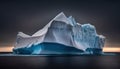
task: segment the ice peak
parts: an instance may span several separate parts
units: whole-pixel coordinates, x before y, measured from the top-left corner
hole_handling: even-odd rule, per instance
[[[18,32],[18,36],[25,37],[30,37],[30,36],[22,32]]]
[[[69,16],[68,19],[71,25],[74,26],[76,23],[75,19],[71,16]]]
[[[66,16],[63,12],[59,13],[53,20],[57,21],[61,21],[66,23],[69,24],[68,18]]]

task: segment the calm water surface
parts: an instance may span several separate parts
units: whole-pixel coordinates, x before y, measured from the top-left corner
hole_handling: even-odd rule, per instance
[[[109,55],[111,56],[0,56],[0,69],[120,69],[120,56],[115,56]]]

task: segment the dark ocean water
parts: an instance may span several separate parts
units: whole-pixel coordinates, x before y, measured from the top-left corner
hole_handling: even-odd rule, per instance
[[[96,55],[98,56],[94,55],[79,55],[81,56],[77,55],[65,55],[55,56],[57,55],[53,56],[54,55],[50,56],[41,55],[43,56],[37,55],[31,55],[33,56],[29,55],[14,55],[14,56],[10,54],[8,55],[9,54],[4,55],[6,54],[0,54],[0,69],[120,69],[120,56],[118,55]]]

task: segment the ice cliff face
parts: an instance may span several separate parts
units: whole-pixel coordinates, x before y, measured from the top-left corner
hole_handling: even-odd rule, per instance
[[[33,34],[32,36],[24,34],[25,33],[20,32],[18,33],[16,43],[14,47],[13,52],[17,54],[63,54],[86,53],[91,54],[98,53],[96,54],[102,53],[102,49],[104,45],[105,41],[105,37],[101,35],[98,35],[94,26],[90,24],[84,24],[82,25],[78,23],[76,23],[75,19],[71,16],[67,18],[64,14],[63,12],[59,14],[52,20],[42,29]]]

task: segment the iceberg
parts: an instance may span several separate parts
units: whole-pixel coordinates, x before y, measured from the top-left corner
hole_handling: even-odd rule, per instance
[[[105,42],[105,37],[102,35],[98,35],[94,26],[88,23],[89,24],[83,24],[77,23],[73,17],[72,16],[68,17],[67,18],[63,12],[61,12],[54,18],[44,27],[40,30],[39,30],[35,33],[32,35],[28,35],[22,32],[18,32],[15,45],[14,44],[13,53],[16,54],[102,54],[102,50],[104,46]]]

